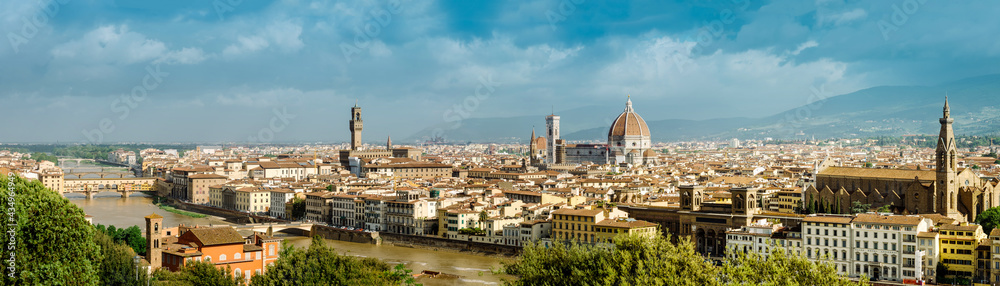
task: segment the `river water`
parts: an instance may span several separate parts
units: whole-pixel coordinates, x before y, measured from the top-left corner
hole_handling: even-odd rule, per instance
[[[356,256],[377,258],[392,264],[403,263],[415,273],[427,270],[462,276],[457,279],[438,279],[420,278],[417,282],[426,285],[499,285],[503,277],[492,274],[491,270],[499,267],[502,258],[447,251],[402,247],[387,245],[377,245],[330,240],[326,240],[327,244],[343,254]],[[140,227],[145,234],[144,217],[154,212],[164,217],[164,225],[173,227],[179,224],[198,225],[223,225],[230,224],[217,217],[193,218],[164,211],[155,206],[149,196],[140,193],[134,194],[129,198],[122,198],[116,193],[103,193],[88,201],[83,195],[69,194],[68,199],[93,217],[93,224],[113,225],[120,228],[135,225]],[[300,247],[308,247],[311,241],[308,237],[296,236],[284,236],[285,243]]]

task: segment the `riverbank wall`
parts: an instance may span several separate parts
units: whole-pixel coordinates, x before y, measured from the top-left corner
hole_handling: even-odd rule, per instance
[[[520,254],[521,248],[514,246],[502,245],[468,241],[463,241],[447,239],[439,237],[409,235],[389,233],[381,233],[380,236],[382,243],[388,243],[396,246],[432,249],[436,250],[440,249],[449,250],[460,252],[470,252],[475,254],[486,255],[515,256]]]
[[[311,236],[319,236],[326,239],[351,242],[375,244],[377,245],[381,243],[380,234],[378,233],[371,233],[360,231],[354,231],[314,224],[311,231]]]

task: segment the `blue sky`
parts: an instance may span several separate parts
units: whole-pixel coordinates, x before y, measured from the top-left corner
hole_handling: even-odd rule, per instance
[[[880,1],[626,1],[602,2],[586,0],[538,1],[192,1],[7,0],[0,3],[0,102],[7,124],[0,125],[0,142],[150,141],[159,142],[200,141],[346,141],[348,110],[356,100],[365,109],[366,139],[379,142],[389,134],[399,139],[454,116],[481,117],[532,115],[592,105],[607,105],[610,113],[619,112],[627,93],[647,120],[675,118],[702,119],[737,116],[762,117],[806,104],[813,87],[833,96],[875,86],[933,84],[998,72],[1000,6],[990,1],[945,2],[932,0]]]

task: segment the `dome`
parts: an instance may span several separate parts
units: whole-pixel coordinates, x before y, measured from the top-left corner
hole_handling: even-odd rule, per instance
[[[532,143],[534,144],[536,149],[539,150],[546,150],[547,148],[547,139],[544,137],[536,137],[534,142]]]
[[[626,108],[617,118],[610,127],[608,136],[651,136],[647,125],[641,117],[633,111],[631,100],[629,99],[626,104]]]

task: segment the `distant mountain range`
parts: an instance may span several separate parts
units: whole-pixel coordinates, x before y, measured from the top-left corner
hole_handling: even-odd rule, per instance
[[[664,119],[647,121],[653,141],[661,142],[691,140],[713,140],[733,138],[746,139],[785,139],[893,136],[912,134],[937,134],[945,93],[949,95],[956,134],[971,135],[988,135],[1000,132],[1000,74],[965,79],[935,86],[879,86],[829,98],[763,118],[723,118],[704,120]],[[472,118],[462,121],[460,126],[454,128],[454,123],[429,127],[411,136],[409,141],[424,141],[436,135],[449,142],[522,142],[531,134],[521,126],[529,126],[542,120],[537,116]],[[575,141],[606,141],[608,127],[621,110],[615,108],[610,115],[608,106],[589,106],[560,112],[561,120],[562,138]],[[536,134],[544,136],[545,126],[535,126]]]

